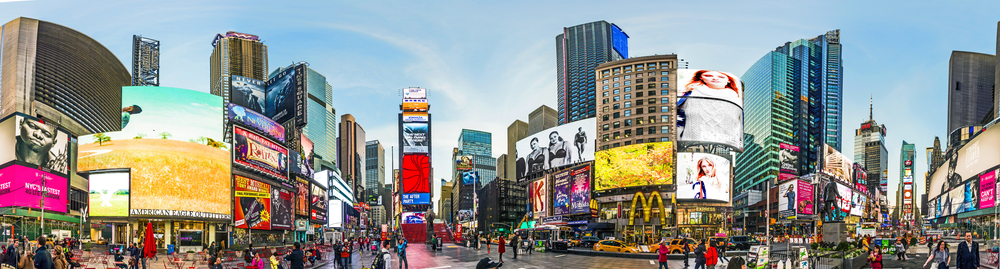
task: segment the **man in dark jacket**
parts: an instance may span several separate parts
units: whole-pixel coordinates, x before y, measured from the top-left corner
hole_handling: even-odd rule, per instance
[[[965,235],[965,240],[959,244],[957,259],[957,269],[976,269],[980,268],[980,259],[979,255],[978,242],[972,241],[972,236],[968,231]]]
[[[46,249],[45,242],[47,242],[45,236],[38,236],[39,248],[35,251],[34,262],[33,264],[35,269],[53,269],[53,263],[51,254]]]
[[[294,245],[294,250],[283,258],[290,262],[290,269],[304,269],[303,258],[303,253],[301,249],[300,243],[296,242]]]
[[[690,246],[687,240],[686,239],[682,239],[684,242],[682,246],[682,251],[684,255],[684,268],[688,268],[689,264],[689,260]]]
[[[217,255],[218,249],[218,247],[214,241],[213,241],[209,247],[208,249],[209,253],[207,253],[211,256]]]
[[[520,250],[520,240],[519,235],[515,235],[512,239],[510,243],[512,247],[514,258],[515,259],[517,259],[518,253],[519,248]]]
[[[703,269],[705,268],[706,260],[705,254],[706,250],[705,241],[703,238],[695,250],[696,259],[695,257],[695,265],[694,269],[699,269],[699,268]]]

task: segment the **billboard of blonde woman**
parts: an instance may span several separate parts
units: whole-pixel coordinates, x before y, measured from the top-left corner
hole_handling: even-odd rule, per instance
[[[730,162],[727,158],[711,154],[703,153],[697,153],[681,152],[677,154],[677,199],[687,199],[714,200],[726,202],[730,202],[730,177],[731,173],[730,166]]]
[[[677,125],[678,141],[681,146],[701,144],[718,144],[728,146],[741,153],[743,149],[743,84],[740,78],[730,73],[712,70],[703,70],[684,69],[676,71],[678,75],[677,106]]]

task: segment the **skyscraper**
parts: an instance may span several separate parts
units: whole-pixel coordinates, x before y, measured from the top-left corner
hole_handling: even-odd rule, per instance
[[[160,41],[143,37],[139,35],[133,35],[132,86],[159,86],[159,73]]]
[[[496,176],[496,160],[492,155],[492,133],[467,129],[462,129],[458,142],[458,156],[472,156],[473,169],[471,171],[477,171],[480,181],[477,186],[481,188],[493,180]]]
[[[507,147],[506,156],[516,156],[516,142],[528,136],[529,124],[519,120],[514,120],[507,128]],[[516,162],[505,162],[505,167],[499,167],[497,168],[506,170],[504,174],[508,179],[512,179],[516,180]]]
[[[338,142],[339,146],[338,163],[342,175],[349,187],[353,188],[356,201],[365,201],[364,197],[365,177],[364,167],[365,161],[365,138],[366,134],[364,130],[351,114],[343,114],[341,118]]]
[[[860,165],[866,169],[868,176],[868,182],[863,183],[870,189],[878,190],[885,194],[887,190],[887,178],[884,178],[884,170],[888,169],[888,153],[885,144],[885,140],[886,130],[884,125],[879,125],[872,117],[871,112],[873,104],[870,104],[870,119],[862,123],[856,131],[854,146],[854,162]]]
[[[628,58],[628,36],[616,25],[602,20],[564,28],[563,33],[556,36],[557,69],[558,87],[557,93],[558,107],[558,124],[562,124],[596,116],[595,88],[594,71],[598,64]]]
[[[925,181],[923,185],[925,187],[924,194],[929,193],[930,189],[930,175],[934,173],[940,166],[944,164],[944,154],[942,150],[939,137],[935,137],[933,144],[933,147],[926,148],[927,169],[925,175]]]
[[[307,124],[301,128],[301,132],[313,142],[314,166],[315,171],[326,170],[340,172],[337,166],[337,144],[338,126],[336,120],[336,110],[332,105],[333,101],[332,86],[327,81],[325,76],[306,65],[306,82],[307,98],[306,106]],[[280,67],[271,72],[268,76],[268,80],[283,71],[289,67]],[[297,141],[300,139],[292,136],[289,141]]]
[[[555,110],[545,105],[542,105],[535,110],[529,113],[528,128],[527,130],[529,135],[534,134],[543,130],[559,125],[557,113]]]
[[[800,147],[798,172],[802,174],[816,170],[819,150],[825,143],[841,151],[842,116],[842,57],[838,29],[816,37],[788,42],[763,56],[746,71],[742,78],[746,86],[744,101],[744,152],[737,156],[735,188],[737,193],[752,189],[764,191],[768,188],[764,183],[777,177],[779,144],[783,143]]]
[[[384,190],[381,189],[385,175],[385,151],[381,143],[377,140],[367,141],[365,145],[366,157],[365,164],[366,182],[365,180],[366,196],[365,201],[372,205],[379,204],[378,201],[381,194]],[[382,201],[383,205],[388,201]]]
[[[230,76],[236,75],[263,81],[267,81],[267,46],[260,41],[258,36],[230,31],[223,35],[218,33],[212,41],[213,50],[210,59],[210,93],[222,97],[224,104],[230,103],[231,97],[230,91],[231,87]],[[223,126],[224,137],[228,143],[231,139],[231,133]],[[229,126],[228,111],[224,109],[224,126]]]
[[[946,133],[950,134],[958,128],[979,124],[985,119],[992,120],[993,114],[989,112],[993,108],[995,100],[994,91],[995,73],[997,69],[997,56],[982,53],[959,51],[953,51],[949,60],[948,109],[948,123]],[[952,146],[960,142],[954,140],[960,140],[949,136],[948,146]]]
[[[913,164],[915,160],[915,145],[908,143],[904,140],[901,147],[900,156],[899,183],[897,189],[896,205],[900,207],[898,219],[907,221],[914,220],[913,214],[915,205],[914,192],[914,176],[916,172]]]

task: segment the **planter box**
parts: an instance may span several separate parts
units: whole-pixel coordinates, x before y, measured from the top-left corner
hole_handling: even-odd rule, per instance
[[[818,257],[817,264],[816,268],[825,268],[842,267],[843,261],[843,259],[837,258],[822,257]]]
[[[843,266],[840,268],[847,269],[859,269],[863,267],[868,264],[866,255],[860,255],[860,256],[853,258],[849,259],[847,258],[843,259]]]

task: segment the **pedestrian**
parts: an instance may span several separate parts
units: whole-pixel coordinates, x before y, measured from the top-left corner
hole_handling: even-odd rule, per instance
[[[400,261],[399,263],[400,265],[399,269],[403,269],[405,263],[405,268],[408,269],[408,263],[406,255],[406,251],[407,243],[408,243],[404,237],[400,237],[398,240],[397,249],[398,247],[398,257]]]
[[[39,236],[37,240],[39,246],[35,253],[33,265],[35,269],[53,269],[53,264],[52,257],[45,245],[46,239],[44,236]]]
[[[714,248],[711,244],[707,244],[707,247],[705,257],[705,264],[704,268],[714,269],[718,261],[718,253],[715,247]]]
[[[934,249],[932,254],[928,258],[923,267],[927,267],[928,263],[929,263],[933,260],[936,266],[932,266],[931,269],[947,269],[950,262],[950,254],[946,244],[942,240],[937,243],[938,247]]]
[[[25,242],[21,245],[23,246],[23,250],[20,259],[19,259],[17,268],[20,269],[34,269],[34,259],[32,254],[28,251],[29,247]]]
[[[669,269],[667,265],[668,260],[667,257],[667,253],[669,252],[668,248],[666,244],[666,239],[664,238],[659,242],[658,255],[659,268],[657,269]]]
[[[532,255],[533,253],[535,242],[534,238],[531,236],[528,237],[527,248],[528,248],[527,250],[529,255]]]
[[[346,241],[346,246],[344,247],[344,251],[341,256],[344,260],[345,265],[348,266],[345,268],[350,268],[352,261],[353,249],[353,245],[349,240],[347,243]]]
[[[706,240],[702,239],[699,244],[697,248],[695,250],[695,265],[694,269],[704,269],[705,267],[706,259],[705,252],[706,254],[705,241]]]
[[[512,239],[511,241],[511,245],[513,249],[514,259],[517,259],[519,250],[520,250],[519,245],[520,247],[520,236],[516,234],[515,234]]]
[[[734,257],[730,262],[727,267],[727,269],[747,269],[747,267],[745,261],[742,257]]]
[[[901,238],[896,240],[896,244],[895,244],[897,260],[901,261],[905,260],[905,247],[903,243]]]
[[[882,267],[882,256],[881,249],[880,247],[876,245],[872,250],[869,255],[868,260],[872,269],[881,269]]]
[[[431,247],[432,251],[436,251],[437,250],[437,246],[436,242],[437,238],[436,234],[433,234],[431,240]]]
[[[504,262],[496,262],[492,261],[492,259],[488,257],[485,257],[478,262],[475,268],[477,269],[481,269],[498,268],[502,266]]]
[[[14,268],[18,268],[18,263],[20,256],[18,253],[17,246],[16,248],[15,244],[10,244],[12,245],[7,246],[4,254],[5,258],[3,263],[8,265]]]
[[[965,232],[965,240],[959,244],[957,256],[958,259],[956,268],[961,269],[978,269],[980,266],[979,247],[978,242],[972,241],[972,234],[969,232]]]
[[[727,247],[727,243],[725,242],[721,242],[719,245],[718,251],[719,255],[719,261],[727,263],[729,262],[729,260],[726,256]]]
[[[253,256],[251,265],[254,266],[259,269],[264,269],[264,260],[260,253],[256,253],[254,257]]]
[[[388,250],[389,244],[388,242],[385,242],[381,243],[381,248],[379,256],[382,257],[382,263],[385,265],[381,268],[375,268],[373,265],[373,269],[388,269],[392,268],[391,265],[391,255]]]
[[[502,256],[505,252],[506,249],[505,248],[506,243],[503,235],[501,235],[499,236],[498,247],[499,258],[500,262],[504,262],[502,260]]]
[[[688,241],[685,239],[681,239],[685,242],[682,246],[682,251],[684,255],[684,266],[686,269],[689,265],[689,256],[691,248]]]
[[[52,252],[53,268],[56,269],[67,269],[67,262],[61,246],[55,246],[53,251]]]
[[[293,245],[294,249],[293,251],[284,257],[284,260],[290,261],[290,269],[304,269],[304,255],[301,249],[301,246],[299,242],[295,242]]]
[[[139,248],[137,247],[135,243],[132,243],[129,247],[128,249],[130,257],[128,264],[129,264],[129,269],[137,269],[138,267],[138,261],[139,253],[141,252]]]
[[[485,239],[486,242],[485,242],[487,249],[489,255],[491,252],[491,234],[486,234]]]

